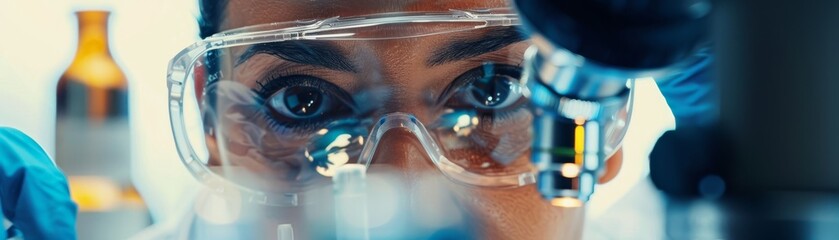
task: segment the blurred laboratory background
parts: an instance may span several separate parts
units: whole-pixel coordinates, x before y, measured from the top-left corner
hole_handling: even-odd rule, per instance
[[[198,184],[183,166],[176,152],[169,123],[166,84],[166,68],[170,58],[183,48],[198,39],[197,16],[197,0],[124,0],[97,2],[86,1],[18,0],[0,0],[0,32],[4,33],[0,41],[0,125],[15,127],[32,136],[52,156],[57,156],[57,140],[57,110],[60,94],[59,81],[67,72],[78,53],[80,33],[77,11],[95,9],[108,11],[107,33],[110,55],[124,76],[127,99],[127,129],[125,143],[129,143],[123,155],[115,154],[109,161],[125,163],[125,176],[105,176],[105,181],[73,181],[73,174],[90,175],[72,170],[72,162],[57,162],[71,179],[71,190],[76,198],[82,191],[95,196],[116,186],[118,194],[111,198],[81,204],[94,204],[91,208],[80,207],[79,239],[112,239],[128,237],[150,224],[165,222],[181,212],[186,205],[184,196],[198,189]],[[648,79],[637,82],[636,104],[624,145],[624,160],[622,170],[615,180],[599,187],[589,206],[586,239],[627,239],[618,236],[646,236],[654,240],[663,237],[662,205],[658,193],[648,179],[648,156],[657,138],[665,131],[674,127],[672,115],[654,81]],[[99,231],[113,231],[107,234],[100,232],[94,235],[82,226],[99,226]],[[102,226],[111,226],[114,220],[122,222],[124,227],[103,230]],[[125,177],[126,183],[108,183],[107,179]],[[131,195],[135,188],[141,198]]]

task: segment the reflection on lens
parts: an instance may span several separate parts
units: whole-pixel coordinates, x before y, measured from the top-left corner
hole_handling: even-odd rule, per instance
[[[330,177],[334,175],[335,169],[345,164],[349,163],[351,159],[356,160],[364,141],[364,136],[368,133],[368,129],[360,125],[359,121],[351,120],[345,120],[333,124],[326,128],[319,130],[309,146],[306,147],[305,156],[319,174],[323,176]]]
[[[525,41],[517,42],[489,54],[429,67],[425,58],[399,60],[398,65],[382,61],[384,47],[373,40],[350,41],[326,40],[288,40],[281,43],[246,43],[209,50],[197,59],[189,76],[192,81],[183,86],[195,86],[195,101],[199,102],[209,158],[205,167],[229,181],[261,191],[284,193],[301,191],[321,183],[328,183],[338,167],[357,162],[365,144],[375,145],[377,140],[369,136],[376,120],[397,112],[408,114],[413,119],[400,128],[425,128],[412,130],[421,141],[425,150],[445,174],[462,174],[451,179],[477,185],[500,186],[517,186],[532,183],[533,175],[534,167],[529,160],[533,135],[532,124],[535,108],[531,107],[527,86],[519,80],[522,74],[523,51],[529,43]],[[307,62],[300,57],[312,53],[332,56],[338,65],[324,65],[325,61]],[[429,101],[414,98],[416,90],[432,93]],[[409,39],[387,39],[388,46],[403,46],[400,41],[419,42]],[[401,78],[429,80],[419,83],[405,81]],[[426,41],[432,45],[422,47],[438,48],[438,41]],[[445,35],[424,36],[447,40]],[[620,125],[614,132],[623,132]],[[295,46],[281,49],[276,46]]]
[[[531,114],[525,109],[520,109],[502,116],[498,116],[490,114],[482,114],[475,110],[459,110],[449,109],[439,118],[437,123],[433,125],[435,136],[449,159],[469,171],[481,174],[498,175],[507,175],[517,173],[526,172],[530,170],[529,162],[525,159],[530,146],[530,122]]]
[[[271,107],[275,109],[281,109],[280,112],[286,113],[295,117],[310,117],[320,113],[324,98],[320,90],[310,87],[293,86],[285,89],[273,95],[268,101]]]

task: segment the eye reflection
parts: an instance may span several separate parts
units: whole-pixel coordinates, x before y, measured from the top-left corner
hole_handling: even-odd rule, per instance
[[[456,111],[449,109],[448,113],[441,116],[440,126],[451,129],[457,136],[466,136],[470,135],[473,129],[479,125],[480,121],[476,114],[468,111]]]
[[[289,132],[301,135],[311,134],[338,119],[347,118],[358,113],[352,97],[348,92],[326,80],[317,77],[304,75],[292,75],[290,76],[273,76],[264,81],[258,81],[258,87],[252,90],[257,93],[262,104],[260,107],[266,114],[265,122],[277,132]]]
[[[296,86],[286,88],[282,97],[273,97],[271,100],[271,105],[275,108],[279,107],[279,101],[281,98],[285,108],[291,113],[301,117],[307,117],[316,114],[321,107],[323,102],[323,94],[317,89],[312,87]]]
[[[508,98],[516,94],[515,89],[516,85],[513,83],[519,81],[511,76],[495,73],[493,64],[486,64],[482,66],[484,75],[480,78],[472,82],[470,89],[471,97],[478,103],[486,107],[495,107],[502,103],[505,103]]]
[[[272,95],[268,101],[271,108],[275,109],[278,112],[285,115],[290,118],[302,118],[311,117],[323,113],[322,108],[328,100],[320,90],[312,87],[304,86],[289,86]]]
[[[362,147],[364,142],[364,137],[368,132],[360,121],[350,120],[345,120],[318,131],[314,140],[304,153],[306,157],[311,164],[312,168],[321,175],[327,177],[333,176],[337,168],[346,164],[351,160],[356,158]]]
[[[452,82],[441,98],[444,109],[437,122],[431,125],[438,141],[450,160],[469,171],[482,174],[499,175],[529,171],[531,166],[524,156],[530,147],[531,137],[529,130],[531,115],[530,111],[526,106],[528,101],[524,94],[525,88],[519,80],[521,76],[521,67],[487,62],[462,74]],[[450,95],[445,94],[452,91]]]
[[[346,134],[340,134],[325,148],[326,153],[327,151],[325,164],[321,163],[316,166],[317,172],[324,176],[330,177],[334,175],[335,169],[345,164],[349,161],[349,157],[345,149],[351,144],[350,140],[353,136]],[[329,151],[334,148],[338,148],[338,152],[331,152]],[[309,158],[310,161],[314,161],[314,158]]]
[[[437,141],[446,153],[449,159],[470,171],[486,174],[499,174],[510,173],[529,170],[527,162],[518,161],[530,147],[531,135],[529,128],[532,115],[528,109],[523,107],[501,115],[484,114],[477,110],[469,109],[447,109],[433,126]]]
[[[473,109],[486,114],[495,113],[501,113],[513,110],[521,104],[523,97],[523,87],[519,81],[521,74],[521,68],[515,66],[499,64],[487,62],[462,74],[450,84],[449,89],[454,94],[444,96],[445,103],[447,107],[459,109]]]

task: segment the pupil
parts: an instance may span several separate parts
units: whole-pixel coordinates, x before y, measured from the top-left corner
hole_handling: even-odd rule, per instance
[[[312,87],[294,86],[295,87],[290,87],[285,91],[284,102],[289,111],[290,112],[296,115],[305,117],[315,115],[321,106],[323,97],[321,93],[318,89]]]
[[[476,101],[484,105],[492,107],[504,102],[509,95],[513,87],[512,83],[505,77],[495,75],[493,76],[486,76],[472,83],[471,93]]]

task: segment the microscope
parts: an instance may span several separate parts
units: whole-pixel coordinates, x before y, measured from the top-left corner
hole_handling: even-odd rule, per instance
[[[542,195],[553,202],[557,199],[573,198],[583,202],[587,201],[593,192],[596,181],[586,181],[587,177],[597,179],[600,170],[609,156],[618,146],[621,138],[608,137],[610,119],[619,108],[614,106],[620,100],[625,100],[634,79],[651,77],[663,81],[687,79],[706,69],[710,64],[709,41],[707,31],[710,13],[710,1],[658,1],[654,0],[645,2],[621,1],[517,1],[515,6],[522,17],[523,22],[531,37],[535,50],[528,52],[526,57],[529,61],[526,67],[529,73],[524,80],[533,93],[531,99],[533,105],[540,109],[533,120],[534,132],[533,161],[540,171],[538,185]],[[583,172],[574,178],[568,178],[561,169],[549,167],[565,164],[568,157],[542,150],[558,146],[573,145],[573,139],[579,139],[575,132],[566,130],[575,126],[569,122],[579,122],[578,117],[594,124],[585,132],[596,132],[600,135],[587,134],[583,139],[585,150],[581,160]],[[569,116],[562,113],[566,109],[583,109],[594,108],[592,116],[581,114]],[[571,99],[551,106],[550,98]],[[555,115],[568,116],[572,121],[563,121]],[[699,91],[692,91],[688,97],[695,98]],[[693,114],[703,116],[709,114]]]
[[[652,182],[665,194],[667,205],[666,225],[687,223],[682,227],[666,226],[668,239],[696,239],[702,236],[726,239],[835,239],[839,234],[839,179],[834,172],[839,166],[839,129],[835,123],[839,121],[839,94],[834,93],[839,87],[839,13],[839,2],[666,0],[626,1],[539,1],[514,1],[539,53],[529,54],[531,73],[526,80],[531,88],[544,88],[556,96],[598,103],[619,95],[618,84],[637,77],[654,77],[676,118],[676,130],[665,133],[659,140],[650,156],[650,175]],[[570,197],[586,201],[594,191],[592,186],[575,179],[561,178],[555,168],[540,167],[539,190],[548,200]],[[689,225],[692,216],[678,213],[695,201],[707,201],[721,214],[718,228],[707,229]],[[547,166],[564,161],[559,157],[537,150],[544,145],[562,145],[563,141],[537,136],[532,159],[537,166]],[[563,135],[545,130],[562,129],[555,123],[546,123],[537,116],[533,123],[537,134]],[[604,138],[588,138],[587,146],[604,146]],[[607,156],[600,154],[583,161],[595,161],[599,167]],[[557,63],[565,56],[573,56],[571,67]],[[534,98],[534,104],[548,111],[553,109]],[[714,233],[684,233],[691,231],[718,231]],[[598,169],[585,169],[595,175]],[[565,134],[567,140],[574,134]]]

